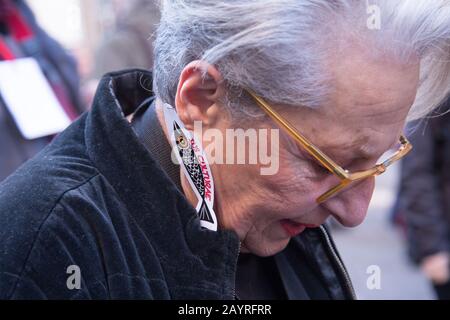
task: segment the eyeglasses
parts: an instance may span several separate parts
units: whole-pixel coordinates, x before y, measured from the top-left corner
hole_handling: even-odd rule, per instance
[[[286,130],[288,134],[316,160],[325,168],[340,179],[340,183],[335,186],[317,198],[316,202],[320,204],[335,196],[344,190],[348,189],[352,185],[365,179],[380,175],[386,171],[388,167],[402,158],[411,151],[412,146],[405,136],[401,135],[399,140],[400,148],[390,157],[384,161],[367,170],[354,172],[350,172],[340,166],[317,147],[306,139],[306,137],[299,133],[292,124],[277,112],[262,98],[257,95],[250,89],[246,89],[247,92],[268,115],[277,123]]]

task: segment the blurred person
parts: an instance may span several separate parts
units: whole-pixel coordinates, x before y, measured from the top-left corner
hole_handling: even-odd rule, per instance
[[[364,220],[377,176],[411,150],[411,144],[402,134],[406,122],[425,116],[447,96],[450,88],[450,56],[446,49],[450,44],[450,2],[424,0],[375,0],[382,23],[382,28],[369,28],[366,2],[347,0],[221,1],[167,0],[163,2],[162,20],[157,32],[153,72],[133,69],[107,74],[101,81],[91,110],[58,136],[45,151],[30,161],[0,185],[0,296],[5,299],[235,299],[355,299],[351,281],[329,233],[322,223],[332,216],[346,227],[355,227]],[[240,163],[234,156],[224,162],[217,159],[219,151],[228,154],[238,150],[253,155],[268,152],[269,159]],[[256,132],[270,144],[236,146],[235,140],[246,133]],[[379,158],[388,150],[393,151],[386,161],[379,163]]]
[[[134,0],[130,1],[117,1],[113,3],[114,13],[118,16],[115,28],[112,31],[105,33],[96,51],[93,66],[93,70],[89,80],[84,83],[82,87],[83,100],[88,106],[92,103],[97,87],[102,76],[109,72],[120,70],[127,68],[137,68],[150,69],[153,65],[153,53],[152,38],[156,30],[160,17],[160,11],[157,4],[158,0]]]
[[[71,119],[75,119],[83,110],[79,99],[78,90],[79,81],[75,62],[58,43],[46,34],[38,25],[31,11],[23,0],[0,0],[0,61],[9,61],[32,56],[38,63],[50,84],[53,91],[65,111]],[[31,140],[25,139],[13,119],[0,90],[0,181],[5,178],[24,162],[32,157],[44,147],[50,140],[49,136]],[[39,101],[36,101],[36,107],[39,108]]]
[[[401,172],[401,178],[397,209],[400,215],[404,217],[410,258],[419,265],[421,269],[432,284],[439,299],[450,300],[450,199],[449,195],[450,187],[450,115],[447,111],[440,117],[435,116],[414,125],[414,132],[411,136],[411,142],[415,148],[411,155],[403,160]],[[443,110],[448,110],[450,106],[450,100],[443,106]]]
[[[111,32],[106,33],[100,45],[97,49],[94,67],[95,68],[93,77],[99,79],[108,72],[120,70],[127,68],[137,68],[150,69],[153,65],[153,56],[152,37],[155,31],[160,18],[160,11],[156,3],[158,0],[135,0],[126,2],[128,7],[123,8],[119,14],[116,28]]]

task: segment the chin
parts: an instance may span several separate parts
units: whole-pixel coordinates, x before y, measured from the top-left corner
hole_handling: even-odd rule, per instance
[[[287,246],[291,238],[285,239],[276,241],[266,240],[259,242],[253,244],[255,245],[243,243],[242,246],[242,252],[248,252],[261,257],[267,257],[272,256],[284,250]],[[261,243],[264,243],[264,246],[261,246]]]

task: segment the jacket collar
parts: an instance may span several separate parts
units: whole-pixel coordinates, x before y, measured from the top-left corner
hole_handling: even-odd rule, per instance
[[[235,269],[239,252],[239,241],[235,232],[224,230],[214,232],[201,228],[195,209],[190,205],[174,183],[164,172],[153,156],[138,139],[127,118],[132,115],[143,101],[153,96],[152,85],[152,73],[141,70],[131,70],[107,74],[101,81],[94,100],[93,106],[86,119],[85,140],[88,155],[100,172],[114,188],[132,216],[145,234],[161,261],[169,288],[179,288],[173,292],[181,292],[183,288],[191,292],[196,289],[212,298],[234,298]]]
[[[171,179],[178,188],[180,190],[182,190],[180,175],[180,166],[172,162],[172,149],[166,137],[157,115],[155,98],[153,97],[144,101],[134,114],[132,121],[132,127],[139,139],[144,145],[148,151],[152,154],[153,158],[157,161],[164,171]]]

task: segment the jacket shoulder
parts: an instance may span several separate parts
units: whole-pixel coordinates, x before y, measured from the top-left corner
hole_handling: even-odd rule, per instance
[[[8,241],[9,248],[0,243],[0,299],[90,299],[127,298],[152,298],[154,294],[165,298],[169,297],[157,256],[152,246],[145,242],[145,256],[152,261],[152,270],[157,271],[149,278],[135,249],[129,250],[142,240],[130,239],[130,229],[131,222],[127,220],[127,209],[104,176],[96,174],[80,185],[66,191],[40,223],[36,231],[31,232],[32,240],[28,245],[22,244],[30,235],[23,237],[19,234],[13,235],[14,242]],[[76,275],[80,277],[79,287],[74,289],[70,287],[73,283],[71,275]],[[22,249],[18,247],[17,238],[22,245]],[[105,261],[108,261],[108,266],[105,270]],[[130,270],[130,264],[135,266]]]
[[[98,175],[98,171],[94,168],[84,153],[82,144],[72,135],[64,133],[36,157],[26,163],[13,174],[0,184],[0,243],[0,273],[6,273],[15,274],[20,272],[35,241],[45,222],[55,208],[67,194],[85,184]]]

